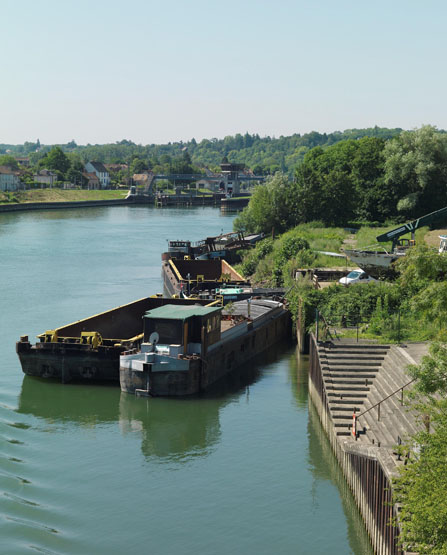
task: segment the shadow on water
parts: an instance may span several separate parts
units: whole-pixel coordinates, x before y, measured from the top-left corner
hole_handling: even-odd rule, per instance
[[[312,402],[309,399],[309,414],[308,427],[309,449],[309,460],[310,466],[315,482],[323,480],[328,480],[334,484],[339,491],[340,496],[347,523],[347,530],[349,543],[353,553],[360,553],[363,555],[372,555],[373,551],[363,520],[357,507],[353,496],[346,481],[336,458],[333,452],[329,441],[321,425],[318,414]]]
[[[309,357],[300,354],[297,347],[290,355],[289,360],[289,376],[291,387],[296,403],[297,407],[304,408],[308,405],[308,375]]]
[[[118,386],[83,385],[77,384],[63,385],[57,382],[25,376],[22,383],[17,412],[32,415],[52,424],[67,423],[83,426],[93,427],[99,425],[118,423],[121,431],[124,435],[137,434],[141,435],[141,449],[146,458],[185,462],[194,457],[207,456],[220,438],[220,427],[219,414],[220,410],[237,398],[248,392],[249,387],[259,380],[264,366],[274,361],[290,346],[290,342],[282,342],[267,352],[253,359],[249,364],[231,373],[217,383],[203,395],[186,398],[140,398],[121,392]]]

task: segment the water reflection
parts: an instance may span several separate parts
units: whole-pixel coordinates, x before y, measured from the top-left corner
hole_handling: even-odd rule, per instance
[[[289,357],[289,377],[293,394],[298,408],[305,408],[308,403],[308,374],[309,360],[308,356],[300,355],[298,348],[297,347]]]
[[[250,386],[260,378],[263,365],[274,362],[288,344],[279,344],[254,360],[245,367],[228,375],[214,386],[205,394],[197,397],[176,399],[160,398],[137,398],[122,391],[116,386],[70,384],[68,387],[56,382],[25,376],[22,383],[17,412],[23,414],[29,414],[42,419],[51,424],[70,423],[84,427],[94,427],[100,425],[118,423],[122,434],[138,434],[141,438],[141,450],[146,458],[185,462],[194,457],[204,457],[211,453],[220,438],[220,427],[219,414],[222,408],[244,395],[248,395]]]
[[[18,402],[17,413],[28,414],[56,423],[67,422],[90,426],[95,426],[99,424],[114,422],[119,419],[119,404],[120,392],[118,387],[110,386],[99,386],[70,384],[69,386],[64,386],[58,382],[24,376]]]
[[[136,432],[141,435],[141,449],[145,457],[149,459],[154,458],[179,462],[185,462],[193,457],[209,455],[220,436],[219,410],[229,401],[223,399],[219,400],[215,399],[211,400],[201,399],[192,400],[186,399],[163,399],[159,398],[141,399],[122,392],[119,405],[120,413],[119,423],[122,433],[127,434]]]
[[[316,409],[309,399],[309,416],[308,427],[309,449],[308,449],[310,466],[314,479],[312,489],[315,490],[318,482],[322,480],[327,480],[333,483],[339,491],[343,509],[348,527],[348,540],[353,553],[361,553],[367,555],[372,555],[373,551],[362,519],[351,492],[344,477],[334,454],[331,448],[330,443],[321,425]]]

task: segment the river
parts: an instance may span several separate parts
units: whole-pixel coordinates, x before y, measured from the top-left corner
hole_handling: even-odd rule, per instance
[[[195,400],[142,399],[120,392],[119,387],[65,385],[23,376],[15,350],[15,342],[23,333],[29,336],[162,290],[160,253],[166,249],[168,239],[197,239],[231,230],[233,215],[224,215],[210,207],[160,209],[134,206],[0,214],[1,305],[0,334],[1,369],[0,378],[0,517],[1,529],[0,552],[8,555],[28,553],[98,555],[138,554],[328,554],[371,554],[366,532],[313,409],[307,405],[307,359],[296,354],[295,344],[285,343],[245,369],[242,379],[228,384],[222,390]]]

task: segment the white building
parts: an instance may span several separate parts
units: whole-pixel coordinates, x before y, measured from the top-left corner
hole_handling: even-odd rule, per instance
[[[111,183],[110,174],[102,163],[94,161],[91,161],[85,164],[85,171],[88,173],[95,173],[99,180],[101,184],[101,188],[106,188],[110,187]]]

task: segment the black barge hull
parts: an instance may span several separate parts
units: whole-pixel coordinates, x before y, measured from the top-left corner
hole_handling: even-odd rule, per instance
[[[30,343],[27,336],[23,336],[16,344],[16,350],[24,373],[30,376],[57,379],[64,383],[75,380],[119,383],[119,358],[123,351],[139,347],[142,339],[143,317],[146,311],[167,304],[205,304],[210,301],[171,299],[155,296],[141,299],[42,334],[38,336],[40,341],[35,344]]]

